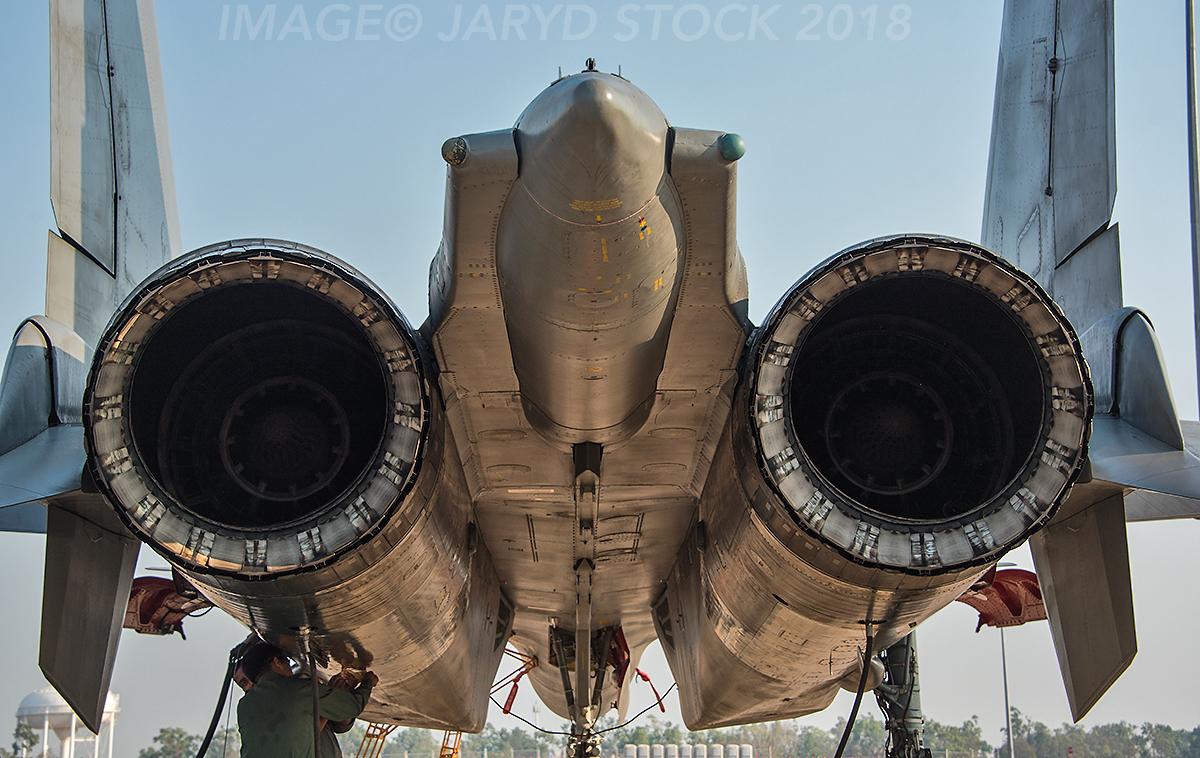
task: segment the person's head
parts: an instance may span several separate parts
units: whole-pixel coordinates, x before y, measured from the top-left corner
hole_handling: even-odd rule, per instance
[[[292,674],[290,665],[283,651],[276,647],[267,643],[260,643],[253,646],[243,655],[235,672],[234,680],[244,691],[249,689],[256,684],[263,673],[270,671],[286,676]]]
[[[234,683],[244,692],[248,691],[254,686],[254,682],[247,676],[240,663],[234,671],[233,679]]]

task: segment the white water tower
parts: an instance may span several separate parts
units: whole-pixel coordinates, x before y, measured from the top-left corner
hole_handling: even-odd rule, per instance
[[[44,758],[49,748],[48,739],[51,732],[55,735],[60,745],[60,758],[112,758],[114,725],[119,711],[119,696],[110,691],[107,696],[99,734],[92,734],[78,718],[63,698],[50,686],[29,694],[22,700],[16,714],[18,722],[28,725],[40,734],[40,741],[31,754],[20,758]]]

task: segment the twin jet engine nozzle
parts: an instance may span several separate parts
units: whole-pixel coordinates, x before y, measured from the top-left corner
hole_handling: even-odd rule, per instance
[[[666,589],[654,607],[656,628],[674,672],[692,685],[680,690],[684,720],[692,730],[798,716],[826,708],[842,685],[858,683],[866,623],[871,625],[877,650],[895,644],[932,613],[951,602],[1003,555],[1048,522],[1083,468],[1092,412],[1092,391],[1077,337],[1056,306],[1033,280],[999,257],[973,244],[947,238],[904,236],[870,241],[836,255],[792,288],[756,332],[744,357],[728,442],[719,447],[701,500],[699,524],[682,547]],[[752,704],[726,698],[729,680],[768,694]]]
[[[732,397],[732,410],[719,418],[692,528],[672,530],[677,560],[653,606],[626,610],[652,619],[679,681],[687,724],[699,728],[794,716],[825,707],[840,681],[856,672],[862,621],[878,624],[878,645],[888,646],[963,591],[985,568],[1048,522],[1083,468],[1094,401],[1077,335],[1037,283],[1001,258],[968,242],[926,235],[871,240],[836,255],[792,288],[745,344]],[[489,685],[515,616],[485,543],[475,532],[473,497],[423,342],[390,302],[355,269],[313,248],[271,240],[243,240],[204,248],[166,265],[122,304],[98,346],[84,400],[85,438],[92,478],[130,529],[187,574],[213,602],[269,638],[294,647],[303,634],[316,634],[342,665],[369,666],[374,650],[403,650],[384,662],[394,683],[378,697],[400,704],[410,693],[439,691],[446,697],[410,723],[437,728],[482,728]],[[660,383],[688,262],[689,221],[670,167],[674,132],[650,98],[621,78],[591,72],[558,81],[530,104],[512,132],[484,135],[497,165],[520,165],[503,200],[489,208],[482,245],[494,243],[495,287],[486,297],[501,307],[525,422],[559,455],[582,441],[611,447],[635,439],[651,414]],[[719,174],[731,184],[737,152],[716,149],[717,133],[697,133]],[[739,706],[723,699],[730,680],[771,695]],[[470,145],[461,138],[443,149],[452,166],[471,166]],[[478,650],[490,650],[469,677],[444,676]],[[738,328],[725,366],[737,360]],[[732,247],[730,271],[742,263]]]
[[[1033,280],[996,255],[970,243],[942,238],[900,237],[867,242],[835,256],[791,290],[769,316],[753,345],[744,399],[759,470],[796,522],[854,560],[905,571],[936,573],[989,562],[1043,525],[1082,467],[1090,426],[1092,394],[1078,339],[1060,311]]]

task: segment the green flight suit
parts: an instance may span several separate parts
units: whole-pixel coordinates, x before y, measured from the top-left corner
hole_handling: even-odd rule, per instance
[[[320,734],[320,758],[344,758],[339,741],[336,735],[348,732],[353,728],[353,721],[343,727],[334,721],[329,721]],[[352,746],[352,751],[356,750],[358,746]]]
[[[309,678],[297,676],[285,677],[272,672],[264,672],[255,686],[243,696],[238,705],[238,724],[241,737],[241,758],[313,758],[312,684]],[[373,686],[369,681],[365,681],[351,692],[319,685],[319,715],[332,722],[357,717],[368,702]],[[322,738],[323,758],[337,758],[325,755],[326,740]]]

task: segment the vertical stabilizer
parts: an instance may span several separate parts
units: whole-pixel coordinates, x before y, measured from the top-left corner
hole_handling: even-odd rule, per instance
[[[1079,331],[1085,330],[1095,319],[1122,305],[1116,233],[1106,236],[1116,194],[1115,123],[1112,0],[1010,0],[1005,4],[993,118],[992,138],[981,241],[1035,277],[1059,303]],[[1076,271],[1063,271],[1064,266],[1077,256]],[[1087,267],[1091,276],[1082,279],[1078,274],[1080,264]],[[1086,295],[1079,290],[1082,281],[1088,288]]]
[[[982,243],[1013,261],[1039,281],[1081,333],[1100,322],[1082,341],[1097,384],[1097,405],[1087,473],[1103,470],[1107,431],[1103,414],[1111,412],[1122,430],[1119,406],[1100,402],[1121,342],[1102,328],[1111,313],[1121,310],[1122,300],[1118,228],[1110,224],[1116,189],[1113,0],[1007,0],[1004,8],[982,233]],[[1080,720],[1128,666],[1136,650],[1121,486],[1084,474],[1047,529],[1030,539],[1072,716]],[[1115,450],[1115,458],[1124,460],[1123,450]]]
[[[155,21],[152,0],[51,0],[51,198],[58,229],[49,233],[46,318],[29,319],[16,334],[0,390],[0,414],[8,424],[0,444],[0,528],[47,532],[39,665],[45,675],[92,731],[99,729],[139,546],[100,494],[84,492],[81,396],[90,354],[117,305],[136,286],[179,251],[180,241]]]
[[[156,28],[152,0],[53,0],[51,7],[51,197],[60,239],[50,238],[46,314],[76,331],[88,344],[93,346],[116,306],[135,285],[180,251],[180,237]]]

